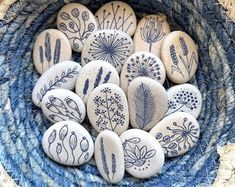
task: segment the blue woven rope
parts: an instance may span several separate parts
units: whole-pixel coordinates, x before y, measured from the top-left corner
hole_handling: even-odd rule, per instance
[[[50,160],[43,152],[41,145],[41,137],[50,124],[42,114],[41,110],[34,106],[31,100],[31,93],[34,85],[39,76],[33,67],[32,58],[32,49],[36,37],[43,29],[55,27],[56,13],[65,3],[61,1],[20,0],[11,7],[4,20],[0,22],[0,123],[0,161],[11,176],[21,186],[99,186],[107,184],[100,176],[95,166],[89,164],[76,168],[62,166]],[[181,157],[166,160],[162,173],[149,179],[142,180],[136,179],[127,174],[120,185],[127,186],[195,186],[199,184],[207,186],[214,181],[218,167],[218,155],[216,151],[216,144],[224,145],[228,141],[235,142],[235,96],[234,92],[235,84],[234,72],[235,68],[235,24],[225,15],[222,7],[214,0],[197,0],[193,1],[185,0],[166,0],[162,1],[152,0],[129,0],[128,3],[133,7],[139,18],[145,13],[152,13],[161,12],[167,15],[173,29],[183,30],[190,34],[199,46],[199,65],[197,73],[191,83],[197,85],[203,95],[203,104],[201,113],[198,120],[201,126],[201,136],[196,146],[186,154]],[[77,2],[82,2],[94,11],[107,1],[101,0],[84,0]],[[74,54],[74,59],[79,60],[80,54]]]

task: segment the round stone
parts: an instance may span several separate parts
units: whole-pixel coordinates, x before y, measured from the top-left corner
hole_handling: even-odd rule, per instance
[[[86,113],[86,109],[84,104],[82,100],[78,95],[71,91],[63,89],[54,89],[52,90],[47,92],[43,98],[41,103],[41,107],[44,114],[51,122],[56,122],[68,120],[74,121],[78,123],[82,123],[85,118]]]
[[[168,157],[173,157],[181,155],[185,153],[191,149],[196,143],[199,137],[200,132],[200,128],[198,123],[196,119],[191,115],[187,113],[183,112],[177,112],[172,114],[171,114],[162,120],[151,129],[150,134],[151,134],[158,140],[162,147],[167,158]]]
[[[94,144],[90,135],[86,129],[78,123],[71,121],[63,121],[56,123],[49,128],[44,134],[42,140],[42,146],[44,151],[47,155],[49,157],[53,160],[59,163],[64,165],[75,166],[81,165],[89,161],[93,155],[94,151]]]
[[[174,31],[167,35],[163,42],[161,50],[161,57],[162,61],[165,66],[166,72],[169,79],[174,82],[180,84],[188,82],[194,75],[197,69],[198,61],[198,50],[196,45],[190,36],[184,32],[180,31]]]
[[[52,66],[62,61],[70,60],[72,55],[72,52],[71,47],[69,41],[65,35],[61,31],[54,29],[47,29],[40,33],[36,39],[34,46],[33,53],[33,57],[34,65],[37,71],[41,74],[45,72],[47,70]]]
[[[121,140],[117,134],[111,131],[107,130],[105,130],[98,135],[95,142],[95,151],[94,155],[95,157],[96,165],[102,177],[107,181],[111,183],[117,183],[121,181],[123,179],[125,170],[124,159],[124,155]]]
[[[166,76],[166,74],[164,66],[162,62],[158,57],[151,53],[142,51],[141,52],[137,52],[131,55],[126,61],[123,66],[120,78],[121,82],[121,86],[124,91],[127,92],[128,87],[131,81],[138,77],[148,77],[153,79],[157,81],[162,84],[164,83]]]
[[[95,17],[90,10],[81,4],[77,3],[72,3],[65,5],[59,12],[57,18],[57,27],[60,31],[64,32],[67,37],[69,40],[73,50],[79,52],[81,52],[83,48],[84,44],[89,36],[94,32],[97,31],[97,25]]]
[[[179,112],[185,112],[190,114],[196,118],[199,116],[201,110],[202,104],[202,97],[201,93],[198,89],[198,88],[193,85],[189,84],[181,84],[183,85],[178,85],[174,86],[167,90],[168,100],[168,106],[165,116],[167,116],[170,114],[178,111]]]
[[[167,110],[167,93],[164,87],[158,82],[152,79],[145,77],[138,77],[132,81],[128,89],[128,97],[130,117],[130,123],[133,128],[137,128],[148,131],[160,121],[164,115],[166,110]]]
[[[35,105],[39,107],[40,107],[42,99],[47,92],[53,89],[60,88],[64,89],[73,90],[75,86],[76,80],[82,67],[77,63],[72,61],[63,61],[53,66],[49,69],[40,77],[36,83],[32,92],[32,100]]]
[[[136,29],[137,21],[135,14],[132,8],[126,3],[119,1],[113,1],[103,5],[95,14],[96,19],[98,24],[98,28],[101,30],[106,29],[113,29],[122,31],[130,35],[131,36],[133,35]]]
[[[153,53],[160,58],[160,54],[162,43],[165,37],[169,32],[170,34],[170,27],[168,23],[165,15],[159,14],[161,15],[148,15],[142,18],[138,24],[134,37],[135,51],[147,51]]]
[[[95,60],[101,60],[106,61],[115,67],[115,68],[119,73],[121,70],[123,65],[126,60],[134,51],[134,44],[130,36],[127,34],[121,31],[115,30],[110,30],[106,29],[108,30],[101,30],[94,33],[90,36],[88,40],[85,44],[84,46],[84,50],[82,51],[81,58],[82,64],[83,66],[89,62]]]
[[[87,106],[87,113],[89,120],[93,127],[97,132],[100,132],[106,130],[110,130],[115,132],[119,135],[125,131],[127,130],[129,123],[129,113],[127,99],[124,92],[123,92],[121,88],[114,84],[108,83],[99,86],[93,90],[88,99]]]
[[[148,178],[160,172],[162,167],[164,163],[164,153],[162,148],[158,141],[152,136],[148,132],[138,129],[130,129],[125,132],[120,136],[122,143],[124,152],[125,168],[128,173],[133,176],[137,178]]]
[[[97,60],[98,61],[94,61],[90,62],[83,67],[77,79],[76,84],[76,92],[84,102],[85,103],[87,103],[87,100],[89,96],[93,89],[97,87],[98,85],[106,83],[113,83],[117,85],[119,85],[119,76],[117,72],[113,66],[106,62],[105,61]]]

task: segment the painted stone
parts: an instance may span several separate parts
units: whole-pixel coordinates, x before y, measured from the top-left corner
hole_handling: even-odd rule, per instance
[[[69,41],[65,35],[61,31],[54,29],[47,29],[40,33],[36,39],[34,46],[33,53],[33,59],[36,70],[41,74],[45,72],[47,70],[52,66],[62,61],[70,60],[72,55],[72,50]]]
[[[81,165],[89,161],[93,155],[94,151],[94,144],[90,135],[86,129],[78,123],[71,121],[62,121],[56,123],[49,128],[44,134],[42,140],[42,146],[44,151],[48,157],[57,162],[64,165],[76,166]]]
[[[95,60],[101,60],[106,61],[115,67],[115,68],[119,73],[121,70],[123,65],[126,60],[134,51],[134,44],[130,36],[127,34],[121,31],[113,30],[101,30],[92,34],[87,41],[84,46],[84,50],[82,51],[81,58],[82,64],[83,66],[89,62]]]
[[[188,82],[194,75],[197,69],[198,61],[198,50],[196,45],[189,35],[184,32],[180,31],[174,31],[167,35],[164,40],[162,45],[161,52],[161,58],[166,70],[167,76],[170,80],[176,83],[180,84]]]
[[[139,23],[133,38],[135,46],[135,51],[147,51],[153,53],[160,58],[160,54],[162,43],[165,37],[169,32],[170,34],[170,27],[166,19],[165,15],[159,14],[161,15],[148,15],[142,18]]]
[[[76,80],[82,67],[77,63],[72,61],[63,61],[53,66],[49,69],[40,77],[36,83],[32,92],[32,98],[33,102],[36,106],[40,107],[42,99],[47,92],[53,89],[60,88],[71,90],[73,90],[75,86]]]
[[[85,104],[84,104],[82,100],[78,95],[71,91],[63,89],[54,89],[52,90],[47,92],[43,98],[41,103],[41,107],[44,114],[51,122],[56,122],[68,120],[74,121],[78,123],[82,123],[85,118],[86,112]]]
[[[128,89],[128,97],[130,117],[130,123],[133,128],[137,128],[148,131],[160,121],[164,115],[166,110],[167,110],[167,93],[164,87],[158,82],[152,79],[144,77],[138,77],[132,81]]]
[[[134,12],[132,8],[127,4],[123,2],[119,1],[114,1],[107,3],[100,8],[95,14],[96,19],[98,24],[98,28],[101,30],[106,29],[113,29],[122,31],[130,35],[131,36],[133,35],[136,29],[137,24],[137,20]]]
[[[126,98],[125,94],[120,87],[114,84],[108,83],[99,86],[93,90],[88,99],[87,106],[87,113],[89,120],[93,127],[97,132],[100,132],[106,130],[110,130],[115,132],[119,135],[124,132],[128,128],[129,122],[129,114],[127,98]]]
[[[166,157],[173,157],[181,155],[185,153],[191,149],[196,143],[199,137],[200,132],[200,128],[198,123],[196,119],[191,115],[187,113],[183,112],[176,112],[166,117],[153,127],[150,132],[159,142],[161,145],[164,151]]]
[[[168,98],[168,108],[165,114],[165,116],[168,116],[170,114],[178,111],[179,112],[185,112],[190,114],[196,118],[199,116],[201,110],[202,104],[202,97],[201,93],[198,89],[198,88],[193,85],[189,84],[181,84],[183,85],[178,85],[174,86],[167,90]]]
[[[125,167],[126,171],[131,175],[137,178],[148,178],[160,172],[165,160],[163,149],[157,140],[147,132],[139,129],[130,129],[125,132],[120,136],[122,143],[124,151],[124,155]]]
[[[137,52],[131,55],[126,61],[123,66],[120,78],[121,82],[121,86],[124,91],[126,92],[131,81],[138,77],[148,77],[153,79],[163,84],[165,80],[166,76],[166,74],[164,66],[162,62],[158,57],[151,53],[142,51],[141,52]]]
[[[74,51],[81,52],[83,48],[84,44],[89,36],[98,29],[95,17],[90,10],[81,4],[77,3],[72,3],[65,5],[59,12],[57,18],[57,27],[60,31],[64,32],[68,39],[69,39],[71,46]]]
[[[113,66],[106,62],[105,61],[97,60],[98,61],[94,61],[90,62],[83,67],[77,79],[76,84],[76,92],[84,102],[86,104],[89,96],[93,89],[97,87],[98,85],[106,83],[113,83],[119,85],[119,76],[117,72]]]
[[[117,134],[111,131],[107,130],[105,130],[98,135],[95,142],[95,150],[94,154],[96,163],[96,165],[102,177],[107,181],[111,183],[117,183],[121,181],[123,179],[125,170],[124,159],[124,155],[121,140]]]

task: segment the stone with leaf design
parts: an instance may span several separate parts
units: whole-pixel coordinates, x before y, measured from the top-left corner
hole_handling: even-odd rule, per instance
[[[90,160],[93,155],[94,151],[94,144],[92,139],[90,135],[86,129],[78,123],[71,121],[61,121],[56,123],[47,129],[43,136],[42,141],[42,146],[45,153],[53,160],[61,164],[65,165],[76,166],[84,164]]]
[[[111,131],[107,130],[105,130],[98,135],[95,142],[95,150],[94,154],[96,165],[101,175],[104,179],[110,183],[117,183],[121,181],[124,176],[125,169],[124,160],[124,155],[121,140],[117,134]]]
[[[117,72],[113,66],[106,62],[101,60],[97,60],[90,62],[83,67],[77,79],[76,84],[76,92],[80,98],[84,101],[85,105],[87,102],[87,100],[90,94],[93,90],[94,89],[101,84],[108,83],[113,83],[117,85],[119,85],[119,76]]]
[[[128,104],[126,96],[122,89],[118,86],[114,84],[108,83],[99,86],[93,90],[88,99],[87,104],[87,113],[89,120],[93,127],[97,132],[100,132],[106,130],[110,130],[115,132],[119,135],[125,131],[127,130],[129,123],[129,115]]]
[[[124,153],[125,168],[128,173],[133,176],[137,178],[148,178],[160,172],[165,160],[164,153],[162,148],[158,141],[150,134],[148,132],[138,129],[130,129],[123,133],[120,137],[122,142]]]
[[[181,31],[174,31],[167,35],[163,42],[161,50],[161,58],[163,63],[164,63],[167,75],[168,78],[172,81],[180,84],[185,83],[192,79],[197,69],[198,63],[198,50],[196,45],[192,38],[186,33]]]
[[[168,23],[165,15],[161,14],[157,15],[148,15],[142,18],[138,24],[134,37],[135,51],[147,51],[153,53],[159,57],[160,57],[160,55],[162,43],[166,35],[170,33],[170,27]]]
[[[57,27],[60,31],[64,32],[68,39],[69,39],[71,46],[74,51],[81,52],[86,41],[89,36],[98,29],[95,17],[90,10],[83,5],[78,3],[70,3],[66,5],[59,11],[57,18]]]
[[[151,134],[158,140],[162,147],[167,158],[168,157],[173,157],[181,155],[185,153],[191,149],[196,143],[199,138],[200,132],[200,127],[196,119],[191,115],[187,113],[183,112],[178,112],[171,114],[163,119],[150,130],[150,134]]]
[[[130,116],[130,123],[132,127],[137,128],[148,131],[160,121],[164,115],[166,110],[167,110],[167,93],[164,87],[158,82],[150,78],[144,77],[138,77],[131,82],[128,88],[128,97]]]
[[[85,118],[86,112],[86,110],[85,105],[80,97],[72,91],[63,89],[54,89],[52,90],[47,92],[43,98],[41,103],[41,107],[44,114],[51,122],[56,122],[68,120],[74,121],[80,123],[82,123]]]
[[[40,77],[36,83],[32,92],[32,100],[35,105],[39,107],[43,98],[47,92],[53,89],[60,88],[64,89],[73,90],[75,86],[76,80],[82,67],[77,63],[72,61],[63,61],[53,66],[49,69]]]
[[[33,59],[34,65],[37,71],[41,74],[45,72],[47,70],[52,66],[62,61],[70,60],[72,56],[72,50],[69,41],[64,33],[58,30],[54,29],[47,29],[40,33],[37,37],[35,41],[33,52]]]

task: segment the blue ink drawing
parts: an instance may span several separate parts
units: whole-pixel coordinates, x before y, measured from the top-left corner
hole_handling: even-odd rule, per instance
[[[136,109],[135,117],[135,121],[138,126],[140,129],[144,129],[149,123],[151,123],[154,116],[156,112],[156,106],[154,97],[152,94],[151,90],[147,84],[141,83],[136,89],[134,96],[135,109]]]
[[[112,159],[112,175],[113,173],[112,178],[113,180],[114,178],[114,176],[116,172],[116,157],[114,153],[113,152],[111,157]]]
[[[56,130],[54,129],[48,137],[48,141],[49,145],[48,148],[48,152],[50,155],[53,160],[54,158],[52,154],[50,148],[51,150],[51,144],[55,141],[56,137]]]
[[[61,143],[57,143],[56,150],[57,156],[60,163],[61,161],[61,160],[60,156],[59,156],[62,151],[62,147]]]
[[[104,148],[104,141],[102,137],[100,139],[100,145],[101,159],[103,167],[103,169],[105,173],[106,174],[109,181],[110,181],[109,172],[109,170],[106,156]]]
[[[84,85],[83,90],[83,99],[86,95],[89,87],[89,79],[87,78]]]
[[[72,131],[70,136],[69,139],[69,144],[71,151],[73,159],[73,160],[72,164],[76,163],[75,162],[74,150],[76,149],[77,145],[77,137],[74,131]]]
[[[102,65],[99,69],[97,74],[96,77],[94,84],[94,88],[96,88],[100,83],[103,72],[103,70]]]
[[[59,131],[59,139],[61,140],[63,148],[66,153],[66,155],[65,164],[67,162],[69,158],[69,154],[65,145],[64,146],[64,141],[68,133],[68,126],[66,123]]]
[[[84,157],[84,162],[83,163],[88,159],[89,153],[87,152],[89,148],[89,142],[85,136],[84,136],[80,142],[80,146],[81,152],[80,156],[78,158],[78,164],[81,164],[81,160],[80,160],[84,154],[85,153],[86,153]]]

